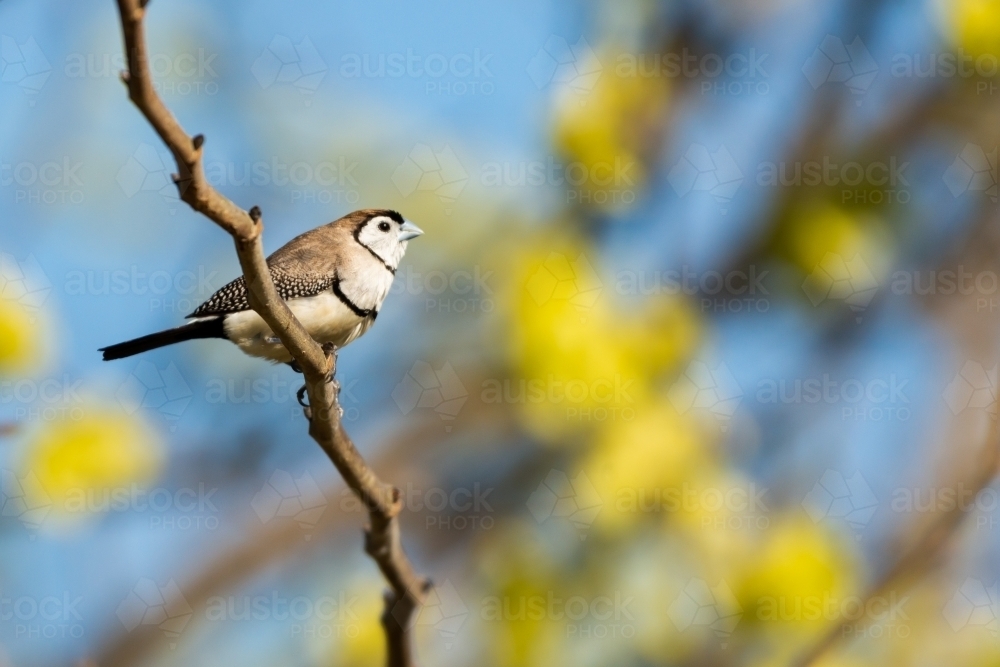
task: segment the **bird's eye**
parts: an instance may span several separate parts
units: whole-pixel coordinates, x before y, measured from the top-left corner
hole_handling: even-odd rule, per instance
[[[383,232],[388,232],[390,229],[390,224],[387,222],[382,221],[378,226],[378,229]]]

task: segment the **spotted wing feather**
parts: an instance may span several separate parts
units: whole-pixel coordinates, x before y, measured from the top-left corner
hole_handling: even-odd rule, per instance
[[[294,276],[273,266],[269,268],[272,279],[281,298],[285,300],[315,296],[333,288],[335,276]],[[206,301],[187,317],[200,317],[244,311],[250,309],[244,277],[240,276],[217,291]]]

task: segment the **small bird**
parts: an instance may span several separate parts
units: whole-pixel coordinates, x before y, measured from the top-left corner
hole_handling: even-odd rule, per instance
[[[392,284],[395,273],[410,240],[422,234],[422,230],[393,210],[363,209],[297,236],[267,258],[269,272],[279,294],[287,303],[291,311],[317,342],[341,348],[359,337],[371,327]],[[183,341],[204,338],[224,338],[237,345],[244,353],[276,362],[291,363],[292,357],[262,318],[250,308],[245,282],[242,276],[221,288],[186,318],[192,320],[184,325],[99,349],[107,362]]]

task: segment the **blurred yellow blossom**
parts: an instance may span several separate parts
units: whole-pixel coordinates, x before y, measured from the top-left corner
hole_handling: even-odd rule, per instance
[[[476,560],[486,581],[486,593],[471,611],[487,634],[490,663],[503,667],[545,666],[558,663],[566,641],[565,618],[555,620],[549,612],[552,594],[564,595],[566,581],[560,581],[560,571],[537,534],[539,525],[510,521],[490,532]]]
[[[88,507],[87,493],[148,482],[157,475],[161,460],[158,440],[148,428],[134,417],[107,409],[91,408],[82,411],[82,416],[77,415],[43,423],[29,443],[24,468],[37,476],[41,486],[54,502],[55,507],[73,512],[85,511]]]
[[[828,202],[809,202],[796,211],[792,219],[787,240],[787,247],[793,261],[806,273],[812,272],[829,252],[848,260],[859,254],[867,262],[872,262],[880,249],[877,243],[875,231],[876,221],[861,218],[857,213]]]
[[[950,31],[952,40],[961,48],[976,57],[984,55],[1000,56],[1000,0],[944,0],[942,6]],[[992,66],[995,70],[995,60]]]
[[[554,140],[557,148],[569,161],[564,175],[568,187],[576,189],[578,203],[595,204],[603,208],[626,205],[634,201],[635,193],[645,179],[644,157],[655,143],[652,138],[662,121],[669,95],[668,79],[664,77],[640,77],[637,70],[612,66],[616,59],[612,53],[605,53],[601,60],[606,63],[591,90],[565,87],[557,98],[555,115]]]
[[[346,597],[351,605],[351,611],[347,613],[340,613],[335,622],[337,626],[333,634],[337,641],[327,647],[330,653],[330,664],[346,667],[373,667],[384,664],[385,656],[385,635],[380,620],[383,609],[382,597],[378,592],[385,587],[380,581],[372,581],[366,585],[351,589]]]
[[[687,417],[678,413],[668,401],[662,400],[642,406],[636,411],[634,419],[610,421],[600,432],[593,448],[582,461],[581,469],[591,481],[603,501],[603,509],[597,516],[597,526],[624,528],[651,514],[674,514],[683,510],[690,491],[711,467],[711,458],[695,424]]]
[[[651,300],[633,314],[617,310],[594,266],[595,255],[583,241],[572,237],[546,236],[519,247],[510,263],[512,280],[507,287],[506,304],[509,332],[505,342],[511,362],[519,377],[512,382],[484,388],[484,400],[491,401],[491,390],[498,400],[516,404],[528,427],[545,440],[554,440],[585,425],[630,418],[650,393],[656,379],[687,357],[696,344],[698,325],[692,310],[680,299]]]
[[[748,625],[757,624],[766,631],[782,634],[790,631],[799,634],[812,634],[826,629],[836,620],[858,590],[854,555],[836,535],[828,531],[824,525],[815,523],[803,516],[781,516],[774,519],[770,528],[762,534],[759,543],[746,559],[734,564],[730,577],[734,591],[744,610],[744,617]]]
[[[884,223],[872,210],[848,209],[827,201],[810,201],[796,208],[788,222],[782,240],[786,255],[806,276],[801,288],[814,306],[828,299],[845,303],[858,314],[869,305],[890,267],[889,241]]]
[[[27,373],[40,364],[43,352],[41,327],[37,318],[37,313],[30,312],[27,307],[14,300],[0,298],[0,374],[7,376]]]

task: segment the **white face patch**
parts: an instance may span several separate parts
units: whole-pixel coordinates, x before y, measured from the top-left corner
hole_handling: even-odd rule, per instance
[[[400,227],[399,223],[386,216],[375,216],[366,222],[356,235],[357,240],[392,269],[396,269],[405,252],[407,242],[398,240]]]

